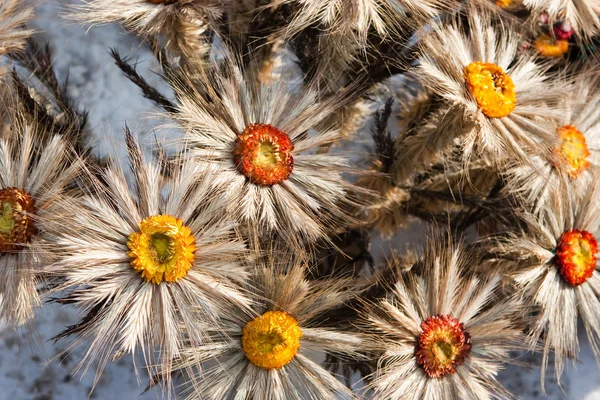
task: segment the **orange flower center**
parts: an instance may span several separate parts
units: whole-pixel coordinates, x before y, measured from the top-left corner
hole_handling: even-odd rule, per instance
[[[157,215],[144,219],[139,225],[139,232],[131,233],[127,244],[130,250],[128,254],[131,258],[131,264],[134,269],[141,272],[144,279],[155,284],[159,284],[164,280],[168,282],[174,282],[185,277],[191,268],[195,257],[196,243],[190,229],[183,224],[182,220],[168,215]]]
[[[278,369],[289,363],[295,356],[300,346],[300,339],[302,332],[295,318],[284,312],[278,311],[267,311],[262,315],[249,322],[243,329],[242,338],[242,348],[248,360],[258,367],[265,369]]]
[[[33,199],[26,191],[12,187],[0,189],[0,252],[8,252],[22,249],[24,243],[29,242],[31,236],[38,232],[33,222],[32,217],[36,213],[36,209]]]
[[[586,142],[585,136],[575,127],[571,125],[568,125],[558,128],[557,132],[560,139],[560,143],[555,150],[561,162],[556,168],[565,169],[567,174],[573,179],[577,178],[579,174],[589,167],[590,163],[587,159],[590,155]]]
[[[597,241],[591,233],[574,229],[563,233],[560,238],[556,250],[555,263],[564,281],[572,286],[577,286],[583,283],[592,276],[596,266],[597,261],[598,245]]]
[[[240,172],[252,182],[259,185],[269,186],[283,182],[288,178],[293,169],[293,158],[290,152],[295,148],[287,134],[267,124],[251,124],[236,138],[236,146],[233,152],[235,164]]]
[[[534,45],[539,54],[546,57],[561,57],[568,51],[569,45],[568,40],[556,40],[548,35],[542,34],[535,40]]]
[[[495,4],[498,6],[502,8],[506,8],[511,6],[513,4],[514,0],[497,0]]]
[[[471,349],[470,336],[464,329],[464,324],[456,319],[446,315],[428,317],[421,325],[422,333],[420,334],[416,353],[417,362],[423,369],[428,376],[432,378],[439,378],[456,372],[455,368],[463,363],[465,358],[469,355]]]
[[[499,118],[508,116],[516,106],[516,97],[515,86],[510,76],[504,72],[502,68],[494,64],[479,61],[469,64],[465,69],[465,78],[469,89],[475,98],[479,108],[485,115],[491,118]]]

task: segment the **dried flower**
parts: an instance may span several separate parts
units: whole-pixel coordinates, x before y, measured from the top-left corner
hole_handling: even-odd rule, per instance
[[[65,217],[55,205],[55,197],[65,195],[68,186],[77,175],[81,167],[80,161],[74,161],[69,145],[59,136],[54,136],[45,141],[40,141],[41,136],[35,123],[23,123],[19,116],[9,133],[0,138],[0,268],[3,278],[0,283],[0,319],[9,321],[17,325],[22,325],[32,318],[34,314],[33,307],[41,305],[35,284],[41,276],[40,267],[48,261],[45,253],[38,250],[38,245],[48,238],[50,227],[45,221]]]
[[[598,268],[598,240],[600,236],[600,204],[597,199],[600,194],[600,180],[596,170],[584,195],[574,200],[565,193],[561,194],[561,201],[549,203],[539,217],[529,213],[521,213],[527,228],[521,233],[511,233],[499,239],[491,250],[498,255],[498,264],[512,275],[524,298],[534,311],[529,340],[533,348],[541,337],[545,340],[543,357],[542,384],[550,353],[554,352],[555,373],[558,380],[563,370],[565,357],[576,359],[579,352],[577,330],[578,317],[582,321],[595,355],[598,359],[598,347],[600,335],[600,301],[599,297],[600,279]]]
[[[399,275],[388,298],[367,306],[362,316],[361,328],[370,336],[374,346],[383,352],[370,386],[374,391],[374,399],[478,399],[501,398],[508,395],[495,378],[503,363],[509,361],[509,351],[519,347],[523,339],[520,323],[521,304],[516,298],[511,296],[500,299],[496,296],[499,286],[500,277],[494,274],[486,278],[480,278],[468,274],[469,267],[478,260],[449,238],[435,236],[429,237],[425,253],[418,265],[422,275],[412,270]]]
[[[529,9],[532,22],[539,20],[543,14],[551,26],[560,21],[567,24],[565,31],[570,30],[580,37],[588,39],[597,34],[600,29],[600,4],[594,1],[586,2],[581,2],[578,0],[522,0],[523,5]]]
[[[247,275],[239,260],[245,248],[234,230],[236,225],[214,207],[219,198],[212,194],[207,181],[198,179],[199,172],[193,163],[183,163],[169,180],[160,175],[165,161],[148,162],[128,130],[126,134],[128,152],[135,183],[133,192],[129,189],[122,168],[117,164],[112,164],[96,176],[87,176],[90,193],[80,198],[63,200],[60,205],[72,216],[54,227],[55,233],[50,245],[58,259],[49,271],[64,281],[53,290],[60,301],[68,301],[88,313],[81,321],[60,334],[58,338],[76,335],[68,350],[90,339],[89,350],[77,368],[96,359],[100,361],[96,383],[111,353],[114,359],[140,348],[151,370],[158,365],[153,360],[156,350],[160,349],[160,367],[167,371],[173,356],[177,358],[183,339],[195,343],[205,341],[204,324],[217,318],[223,311],[223,300],[246,302],[235,284],[243,281]]]
[[[251,309],[230,304],[216,324],[205,327],[212,340],[185,349],[176,367],[188,372],[191,380],[188,387],[189,399],[225,399],[258,397],[272,399],[346,399],[353,398],[351,391],[323,368],[309,358],[309,354],[316,352],[329,352],[341,357],[357,358],[361,347],[361,339],[354,334],[337,330],[323,325],[323,314],[334,309],[356,294],[347,280],[328,279],[321,281],[309,281],[305,279],[306,270],[301,258],[285,251],[270,252],[255,267],[254,285],[248,288],[249,294],[252,298]]]
[[[173,116],[186,131],[185,144],[191,157],[201,169],[217,173],[209,177],[215,189],[224,196],[224,210],[241,222],[267,234],[274,231],[289,242],[307,240],[312,242],[353,221],[350,211],[357,206],[357,188],[341,178],[343,172],[352,172],[345,157],[337,153],[318,151],[342,138],[337,129],[324,130],[321,123],[346,102],[343,92],[319,102],[316,89],[312,87],[300,89],[291,87],[287,79],[260,81],[252,68],[242,71],[229,53],[222,65],[213,65],[206,78],[199,81],[200,86],[197,91],[192,89],[191,84],[178,83],[176,87],[181,103]]]
[[[553,123],[538,122],[538,127],[554,133],[556,141],[554,147],[530,156],[527,163],[516,161],[507,164],[505,170],[506,192],[516,197],[535,213],[542,212],[550,202],[556,202],[566,196],[581,198],[585,192],[591,178],[590,167],[600,165],[600,109],[600,95],[595,92],[599,80],[585,70],[580,75],[571,80],[566,87],[570,87],[564,97],[563,103],[564,111],[560,119]]]
[[[451,139],[460,138],[464,151],[465,159],[469,159],[475,149],[488,151],[497,156],[528,160],[528,154],[538,152],[540,147],[553,142],[553,136],[544,131],[536,129],[535,118],[556,119],[559,114],[555,106],[563,94],[558,86],[550,84],[544,73],[545,68],[536,63],[532,55],[517,56],[519,39],[516,31],[499,23],[494,23],[489,11],[468,7],[468,25],[464,27],[460,19],[448,24],[435,24],[432,32],[423,38],[419,60],[420,64],[414,72],[424,87],[440,98],[444,103],[443,109],[456,108],[455,114],[463,119],[463,123],[442,125],[431,134],[442,132],[442,136]],[[449,146],[453,141],[434,138],[422,138],[428,143]]]

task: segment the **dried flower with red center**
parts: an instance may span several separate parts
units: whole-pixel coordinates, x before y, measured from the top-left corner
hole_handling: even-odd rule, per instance
[[[585,136],[573,125],[566,125],[558,128],[557,132],[560,139],[560,143],[555,150],[559,157],[561,162],[557,167],[566,171],[570,178],[574,179],[578,177],[580,173],[589,168],[590,164],[588,158],[590,155]]]
[[[515,85],[509,75],[499,66],[492,63],[476,61],[469,64],[465,69],[465,78],[469,89],[483,114],[491,118],[499,118],[508,116],[514,109],[516,105],[516,96]]]
[[[251,124],[237,137],[235,148],[233,151],[234,160],[238,170],[252,182],[259,185],[269,186],[283,182],[288,178],[293,169],[293,159],[291,152],[295,147],[287,134],[267,124]]]
[[[464,329],[464,324],[452,317],[445,315],[429,317],[421,323],[422,334],[420,334],[416,352],[417,362],[423,369],[428,376],[432,378],[438,378],[455,373],[456,371],[455,367],[463,364],[465,358],[468,356],[471,349],[470,336]]]
[[[572,286],[576,286],[580,285],[593,275],[597,262],[598,244],[596,239],[590,232],[575,229],[563,233],[560,238],[556,250],[556,254],[555,263],[563,280]]]
[[[21,249],[37,231],[31,217],[36,211],[33,199],[26,191],[12,187],[0,189],[0,214],[0,252],[7,252]]]

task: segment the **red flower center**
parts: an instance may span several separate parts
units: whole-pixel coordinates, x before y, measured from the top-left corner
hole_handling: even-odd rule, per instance
[[[290,152],[295,148],[287,134],[267,124],[251,124],[242,133],[237,136],[235,148],[233,152],[235,164],[240,172],[252,182],[259,185],[270,186],[285,181],[289,176],[293,169],[293,158]]]
[[[29,242],[31,236],[37,232],[31,217],[36,211],[33,199],[26,191],[12,187],[0,189],[0,252],[19,250],[23,247],[22,244]]]
[[[446,315],[428,317],[421,325],[422,333],[420,334],[416,352],[417,362],[423,369],[428,376],[432,378],[439,378],[456,372],[456,367],[462,364],[471,351],[470,336],[465,330],[463,323],[456,319]]]
[[[583,283],[592,276],[597,262],[598,244],[596,239],[590,232],[575,230],[564,232],[561,236],[556,251],[556,256],[555,263],[564,281],[573,286],[577,286]]]

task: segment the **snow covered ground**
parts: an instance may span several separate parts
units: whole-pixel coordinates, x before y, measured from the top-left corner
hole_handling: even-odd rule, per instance
[[[165,93],[170,93],[158,76],[152,72],[152,56],[136,38],[123,32],[118,26],[112,25],[87,29],[59,18],[60,4],[55,0],[49,0],[37,8],[37,17],[33,25],[40,31],[40,36],[49,39],[54,50],[55,66],[61,80],[69,76],[69,92],[80,106],[89,111],[90,123],[97,142],[97,150],[100,155],[117,154],[123,155],[123,127],[126,122],[150,148],[155,135],[153,128],[164,121],[148,118],[149,114],[157,111],[150,101],[143,98],[137,88],[121,75],[109,55],[109,48],[116,48],[124,55],[130,55],[139,60],[138,67],[147,79]],[[47,340],[75,321],[75,309],[50,305],[40,310],[34,323],[39,338],[28,336],[23,332],[0,327],[0,400],[85,400],[93,383],[94,371],[90,370],[84,377],[70,375],[81,356],[79,352],[47,365],[46,360],[53,358],[65,348],[61,342],[55,345]],[[524,399],[600,399],[600,370],[596,364],[587,340],[581,335],[580,363],[575,367],[569,366],[564,376],[562,390],[548,378],[546,384],[547,396],[541,396],[539,356],[522,355],[518,361],[529,364],[531,368],[511,367],[501,373],[501,381],[511,392]],[[138,383],[130,356],[108,365],[91,398],[122,400],[137,399],[146,400],[159,398],[161,394],[152,390],[142,394],[146,381]],[[406,243],[418,243],[422,230],[415,226],[393,238],[394,248],[404,248]],[[168,130],[156,134],[159,139],[179,134],[175,131]],[[385,242],[379,241],[381,248],[390,247]]]

